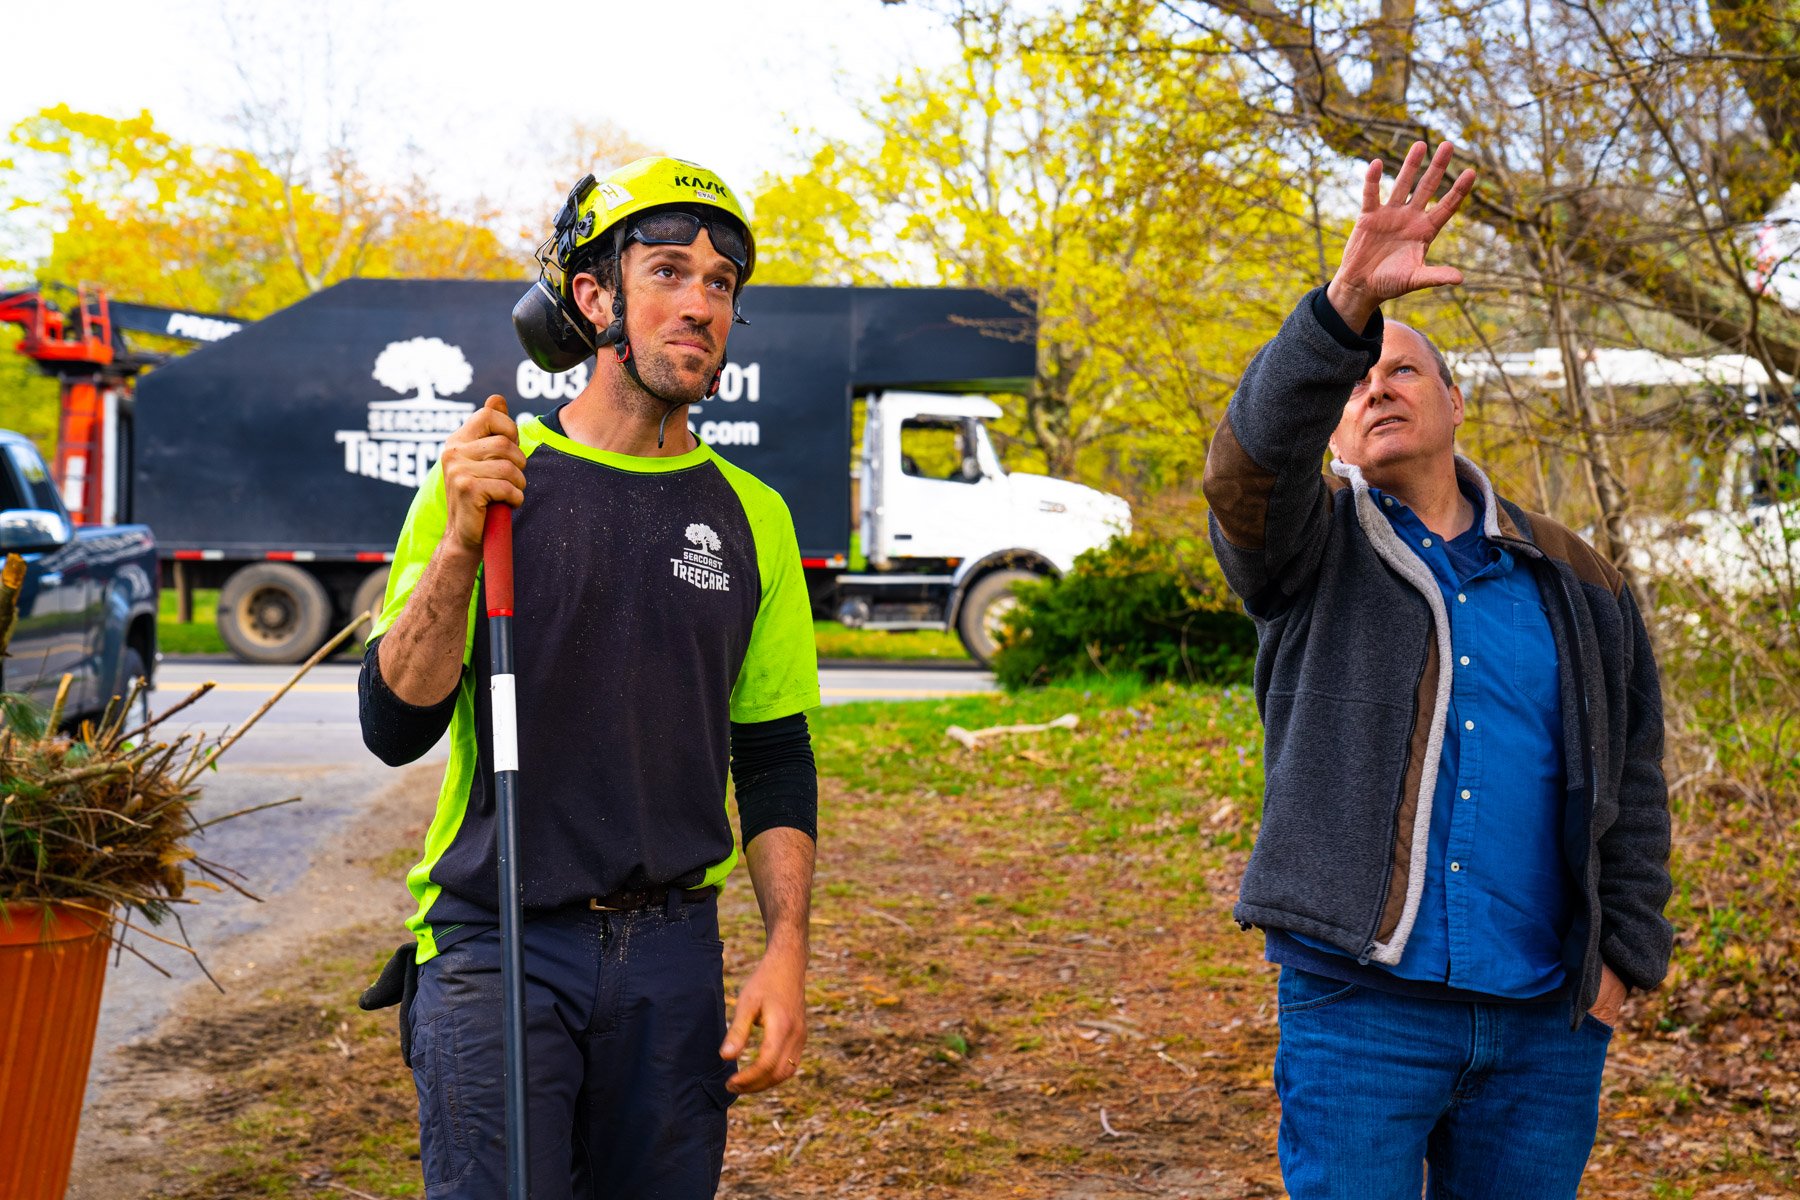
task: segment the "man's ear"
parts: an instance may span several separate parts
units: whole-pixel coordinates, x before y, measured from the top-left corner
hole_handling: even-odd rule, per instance
[[[1452,412],[1453,428],[1458,427],[1465,422],[1465,404],[1463,394],[1459,386],[1452,386],[1449,392]]]
[[[575,276],[572,281],[572,294],[577,309],[598,329],[603,330],[612,323],[612,292],[600,286],[595,276],[590,273],[584,272]]]

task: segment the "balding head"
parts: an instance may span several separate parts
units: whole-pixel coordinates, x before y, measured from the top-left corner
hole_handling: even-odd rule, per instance
[[[1366,478],[1375,486],[1390,487],[1420,473],[1446,473],[1454,479],[1454,432],[1463,420],[1463,400],[1442,355],[1425,335],[1400,322],[1386,321],[1381,358],[1352,391],[1330,445],[1335,456],[1362,469]]]
[[[1440,379],[1447,390],[1456,387],[1453,375],[1445,357],[1430,338],[1415,327],[1396,321],[1384,321],[1385,330],[1400,329],[1412,334],[1422,345],[1432,358]],[[1386,336],[1384,332],[1384,351],[1386,347]]]

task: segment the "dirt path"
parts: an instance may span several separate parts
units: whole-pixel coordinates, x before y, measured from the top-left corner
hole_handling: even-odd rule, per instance
[[[1238,933],[1226,917],[1242,854],[1185,836],[1094,843],[1056,789],[973,788],[968,795],[871,796],[826,781],[827,838],[817,886],[810,1039],[803,1074],[784,1089],[735,1104],[722,1194],[735,1200],[908,1195],[1103,1200],[1150,1196],[1202,1200],[1282,1195],[1273,1147],[1277,1113],[1269,1074],[1276,1038],[1271,971],[1260,961],[1260,938]],[[361,833],[362,857],[319,867],[304,889],[319,905],[239,952],[282,963],[258,994],[197,995],[161,1038],[139,1049],[89,1118],[76,1200],[315,1195],[394,1197],[420,1194],[411,1079],[399,1063],[390,1014],[356,1013],[351,997],[395,941],[393,920],[371,925],[372,904],[395,920],[404,909],[398,871],[420,837],[430,769],[385,794]],[[1661,1083],[1729,1059],[1702,1046],[1623,1036],[1617,1045],[1587,1196],[1758,1197],[1789,1194],[1779,1176],[1791,1166],[1792,1098],[1731,1117]],[[740,878],[724,898],[728,980],[742,979],[761,940],[752,892]]]
[[[299,883],[271,905],[268,924],[208,956],[207,968],[228,984],[222,995],[172,952],[157,952],[165,966],[195,979],[155,1034],[110,1056],[97,1072],[83,1121],[67,1200],[116,1200],[153,1194],[159,1181],[188,1167],[182,1145],[193,1120],[231,1114],[231,1073],[259,1062],[294,1036],[293,1004],[269,1001],[291,990],[297,973],[328,944],[352,929],[365,929],[374,946],[399,944],[396,932],[410,909],[404,889],[396,886],[400,846],[417,847],[436,796],[441,764],[410,768],[372,798],[342,844],[352,851],[320,856]]]

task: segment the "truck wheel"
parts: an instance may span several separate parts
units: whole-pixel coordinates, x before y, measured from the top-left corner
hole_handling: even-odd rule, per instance
[[[1016,603],[1014,588],[1019,582],[1039,577],[1030,572],[1017,570],[1000,570],[984,576],[970,589],[959,611],[957,629],[960,639],[972,658],[985,667],[990,665],[998,649],[1002,618]]]
[[[365,612],[374,611],[378,617],[385,593],[391,568],[384,566],[370,572],[355,591],[350,615],[352,619]],[[361,637],[366,642],[371,628],[366,625],[361,629]]]
[[[382,606],[382,597],[387,595],[387,567],[375,567],[364,580],[356,586],[356,598],[351,605],[351,617],[358,617],[371,609],[379,616]],[[364,627],[364,637],[370,634],[368,629]]]
[[[241,660],[258,663],[296,663],[304,660],[326,639],[331,612],[330,599],[322,583],[302,569],[287,563],[260,563],[241,568],[227,580],[218,601],[218,628],[226,644]]]

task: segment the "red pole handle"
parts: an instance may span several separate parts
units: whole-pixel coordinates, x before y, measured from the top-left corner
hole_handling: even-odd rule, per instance
[[[512,530],[512,508],[504,503],[493,501],[487,505],[483,536],[483,557],[487,613],[488,617],[513,616],[514,608]]]

